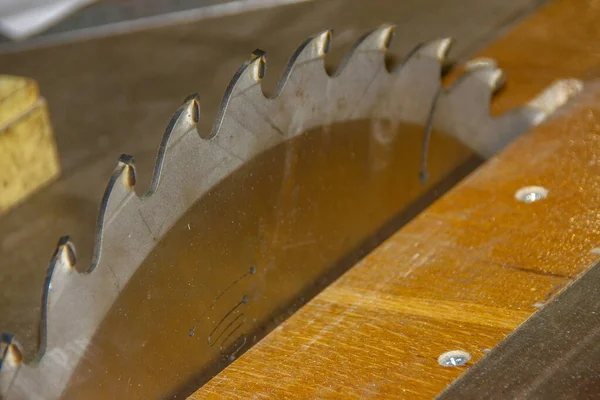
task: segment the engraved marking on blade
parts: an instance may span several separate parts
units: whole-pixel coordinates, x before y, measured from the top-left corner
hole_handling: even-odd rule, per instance
[[[211,303],[205,310],[197,320],[193,326],[189,331],[188,335],[191,337],[195,335],[195,330],[208,312],[214,309],[217,302],[220,299],[230,290],[238,283],[248,276],[251,275],[255,275],[256,269],[253,265],[249,270],[240,277],[235,280],[225,289],[217,295],[217,297],[212,300]]]
[[[246,322],[246,314],[240,311],[240,307],[248,303],[248,296],[245,295],[234,307],[225,314],[213,329],[209,335],[207,341],[210,347],[213,347],[219,340],[229,329],[233,325],[237,323],[236,327],[232,333],[244,323]],[[218,328],[223,326],[230,316],[233,316],[236,315],[222,330]],[[218,333],[215,339],[214,337],[215,333]],[[224,338],[227,339],[231,334]]]

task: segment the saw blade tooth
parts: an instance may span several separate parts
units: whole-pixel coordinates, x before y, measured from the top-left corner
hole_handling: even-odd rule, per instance
[[[384,24],[376,29],[366,34],[358,40],[354,47],[354,51],[387,51],[393,38],[395,31],[395,25],[391,24]]]
[[[290,69],[293,65],[298,64],[316,59],[322,59],[328,52],[330,48],[332,37],[332,30],[326,30],[308,39],[298,47],[291,57],[285,70]]]
[[[123,153],[119,158],[117,165],[113,171],[106,188],[102,199],[100,209],[97,220],[96,237],[96,243],[94,247],[92,264],[87,272],[91,272],[99,262],[102,250],[102,245],[105,227],[117,216],[123,207],[131,197],[137,197],[134,190],[135,180],[135,170],[133,157]]]
[[[440,101],[443,103],[451,105],[450,108],[454,111],[447,111],[453,114],[449,119],[457,118],[466,121],[460,124],[465,126],[470,123],[482,123],[482,121],[487,121],[491,118],[490,109],[492,97],[502,86],[504,82],[504,72],[498,68],[495,61],[487,58],[481,58],[472,60],[466,64],[465,70],[448,89]]]
[[[450,134],[468,146],[481,157],[488,158],[495,154],[510,142],[535,124],[539,115],[533,110],[527,110],[525,106],[517,108],[498,116],[492,116],[490,107],[493,95],[504,84],[504,74],[497,66],[494,60],[484,58],[470,61],[466,66],[465,71],[448,90],[443,93],[437,103],[434,119],[435,127]]]
[[[45,353],[47,344],[48,322],[49,321],[48,314],[49,310],[63,292],[69,285],[71,275],[80,273],[76,269],[76,256],[75,247],[68,236],[62,236],[59,240],[48,267],[42,295],[41,311],[41,315],[39,331],[39,343],[38,354],[35,359],[40,359]]]
[[[178,108],[169,121],[162,138],[157,161],[160,161],[162,156],[161,151],[163,151],[170,147],[170,144],[176,142],[190,130],[197,126],[200,119],[200,99],[199,94],[195,93],[186,97],[182,105]],[[202,133],[198,133],[202,136]]]
[[[182,137],[192,129],[196,129],[197,134],[201,137],[207,139],[213,134],[209,131],[205,133],[198,129],[198,123],[200,119],[200,99],[199,94],[195,93],[186,97],[182,105],[178,108],[169,121],[163,135],[158,149],[150,187],[144,195],[144,197],[150,196],[157,190],[163,172],[163,168],[167,155],[167,151],[173,143],[177,143]]]
[[[318,60],[322,61],[324,74],[325,72],[324,58],[328,52],[330,48],[332,37],[332,30],[326,30],[305,41],[299,46],[290,58],[282,75],[277,84],[275,92],[271,98],[275,99],[279,97],[290,78],[294,70],[306,63]]]
[[[418,51],[418,55],[425,56],[437,59],[442,64],[446,59],[449,52],[453,44],[453,38],[442,38],[427,42],[421,46]]]
[[[389,97],[382,89],[387,86],[388,81],[393,78],[386,65],[386,53],[392,39],[395,27],[391,25],[384,25],[359,38],[354,45],[346,55],[333,74],[326,74],[330,78],[325,81],[325,89],[317,88],[317,93],[325,92],[327,99],[320,107],[323,115],[320,120],[325,126],[338,121],[358,119],[361,115],[368,115],[372,116],[377,113],[377,109],[383,107],[380,103],[383,98]],[[352,86],[352,94],[347,90]]]
[[[442,67],[448,53],[454,40],[450,38],[442,38],[429,41],[416,46],[405,56],[404,60],[395,67],[392,73],[400,75],[408,73],[418,78],[418,75],[422,75],[427,81],[435,82],[438,86],[441,85],[441,77]]]
[[[113,171],[105,190],[101,205],[101,212],[99,224],[109,222],[112,218],[119,210],[121,205],[126,198],[134,194],[135,176],[135,170],[133,157],[123,153],[119,158],[117,165]]]
[[[496,67],[495,61],[487,60],[475,60],[467,64],[465,71],[449,88],[447,92],[447,96],[468,101],[470,107],[464,107],[464,109],[470,109],[468,114],[489,114],[489,108],[492,97],[502,86],[504,82],[504,74],[502,70]],[[462,113],[460,109],[456,111]]]
[[[213,125],[211,133],[208,138],[213,138],[218,134],[223,123],[223,120],[233,99],[245,95],[253,89],[257,92],[261,92],[258,98],[267,99],[262,92],[260,83],[266,71],[266,52],[257,48],[251,53],[251,57],[240,66],[230,81],[223,97]]]
[[[504,72],[497,67],[497,63],[493,60],[488,58],[479,58],[468,61],[465,67],[465,72],[462,77],[462,79],[467,80],[473,79],[486,84],[491,89],[492,94],[500,89],[504,84]]]
[[[46,281],[44,287],[46,299],[43,299],[42,304],[42,310],[44,313],[44,307],[52,303],[50,298],[51,294],[59,292],[63,289],[65,280],[62,277],[66,274],[73,273],[77,273],[76,269],[76,256],[75,247],[68,236],[62,236],[59,240],[47,272]]]
[[[425,124],[431,111],[432,103],[441,89],[442,62],[452,43],[452,39],[447,38],[429,41],[414,47],[402,61],[393,70],[390,75],[391,82],[386,83],[387,91],[381,91],[386,98],[371,114],[380,118],[386,118],[386,116],[393,115],[400,120],[417,124]],[[397,93],[414,93],[410,96],[398,96]],[[374,98],[370,100],[374,104],[378,100]]]
[[[335,77],[337,77],[352,72],[356,69],[348,67],[354,64],[358,64],[360,62],[354,60],[359,58],[361,54],[368,53],[377,52],[381,54],[380,59],[380,67],[386,70],[385,63],[385,55],[393,38],[395,30],[395,25],[386,24],[360,37],[342,61],[333,75]],[[350,70],[350,72],[345,71]]]

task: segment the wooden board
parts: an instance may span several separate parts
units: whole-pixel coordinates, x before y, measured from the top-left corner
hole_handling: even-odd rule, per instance
[[[386,242],[192,396],[196,399],[219,398],[432,398],[466,369],[439,366],[437,357],[449,350],[464,350],[471,354],[470,366],[597,260],[600,233],[596,226],[600,190],[596,178],[600,172],[599,114],[600,102],[598,87],[593,87],[566,110],[546,124],[518,139],[499,155],[488,162]],[[530,98],[554,80],[568,76],[587,78],[596,76],[600,55],[587,50],[596,43],[599,10],[585,1],[563,0],[550,4],[482,53],[497,59],[508,72],[509,85],[494,107],[496,113]],[[533,184],[549,189],[548,198],[529,204],[515,200],[516,190]]]
[[[58,177],[60,169],[53,133],[45,101],[39,97],[37,84],[31,79],[13,76],[0,75],[0,214],[7,212],[10,208],[23,201],[31,194]]]
[[[517,328],[511,335],[496,346],[488,355],[451,384],[438,396],[437,400],[447,400],[460,399],[466,400],[545,399],[588,399],[597,398],[600,393],[600,345],[600,317],[600,263],[595,263],[590,269],[559,294],[555,299]]]

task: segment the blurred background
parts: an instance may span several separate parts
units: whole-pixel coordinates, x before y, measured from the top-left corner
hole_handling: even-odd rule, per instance
[[[542,4],[544,0],[421,0],[417,1],[353,0],[108,0],[104,1],[82,0],[0,0],[0,122],[0,198],[11,193],[11,202],[0,209],[0,329],[14,333],[29,347],[33,345],[39,313],[40,295],[47,265],[59,236],[69,234],[77,247],[79,268],[84,269],[90,260],[97,212],[106,183],[121,152],[135,156],[138,180],[136,191],[143,193],[149,182],[159,141],[170,117],[188,94],[198,92],[201,98],[201,129],[209,130],[227,84],[237,69],[256,47],[268,52],[268,64],[264,87],[266,93],[273,89],[290,55],[305,38],[326,29],[334,28],[333,48],[326,61],[333,69],[359,36],[385,22],[397,23],[396,35],[390,49],[397,62],[421,41],[450,36],[456,40],[450,58],[459,62],[474,54]],[[31,176],[21,175],[19,183],[10,165],[19,165],[18,172],[35,169]],[[29,99],[15,112],[15,93],[25,93],[19,99]],[[41,116],[34,120],[26,119],[33,115],[34,110]],[[36,128],[42,132],[39,137],[31,134]]]

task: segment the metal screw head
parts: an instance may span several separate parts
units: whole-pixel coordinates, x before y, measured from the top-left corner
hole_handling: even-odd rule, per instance
[[[540,186],[528,186],[520,189],[515,193],[515,198],[519,201],[526,203],[532,203],[543,199],[547,197],[549,191],[545,188]]]
[[[448,367],[464,366],[471,358],[470,353],[460,350],[452,350],[454,351],[449,351],[442,354],[438,357],[438,363],[443,366]]]

